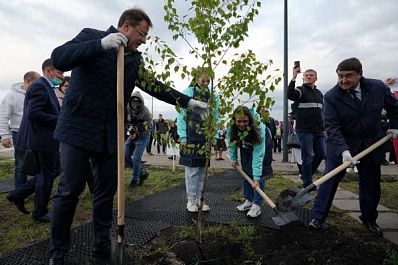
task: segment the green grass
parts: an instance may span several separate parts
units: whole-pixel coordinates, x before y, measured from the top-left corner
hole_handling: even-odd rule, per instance
[[[13,178],[14,170],[14,159],[4,158],[5,157],[0,157],[0,180],[12,179]]]

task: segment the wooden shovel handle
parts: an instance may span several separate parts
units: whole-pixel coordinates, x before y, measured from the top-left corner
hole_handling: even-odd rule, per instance
[[[117,153],[117,176],[118,180],[117,197],[117,208],[118,212],[117,221],[118,226],[125,225],[125,190],[124,167],[124,136],[125,132],[124,127],[124,47],[125,46],[121,45],[118,51],[117,56]]]
[[[263,198],[269,205],[271,208],[276,209],[276,206],[270,198],[262,191],[260,187],[257,186],[255,189]],[[249,182],[251,186],[254,186],[254,181],[242,170],[240,166],[237,165],[236,168],[237,171]]]
[[[354,160],[358,161],[388,141],[392,138],[392,134],[387,134],[387,135],[375,143],[353,157]],[[352,163],[349,161],[345,161],[345,162],[328,173],[313,183],[316,187],[318,187],[325,182],[351,165]]]

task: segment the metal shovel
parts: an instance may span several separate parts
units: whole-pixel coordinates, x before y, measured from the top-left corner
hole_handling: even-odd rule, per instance
[[[299,221],[299,220],[295,213],[293,212],[280,213],[277,209],[277,207],[267,195],[257,186],[255,189],[264,199],[267,203],[273,210],[276,214],[278,216],[272,217],[272,219],[276,225],[280,227],[288,224],[295,221]],[[237,171],[249,182],[251,186],[254,186],[254,181],[239,167],[241,166],[236,166]]]
[[[297,208],[305,205],[314,199],[314,197],[308,194],[310,192],[314,190],[322,184],[337,174],[344,170],[353,164],[349,161],[347,161],[342,164],[331,171],[330,172],[314,182],[303,190],[300,190],[296,187],[292,187],[288,189],[281,192],[277,199],[277,203],[279,211],[290,211]],[[375,143],[352,158],[357,161],[358,161],[388,141],[392,138],[392,134],[389,134],[384,137]]]

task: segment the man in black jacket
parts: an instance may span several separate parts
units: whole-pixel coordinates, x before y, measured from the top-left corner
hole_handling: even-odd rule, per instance
[[[67,71],[72,70],[70,86],[65,98],[54,135],[55,139],[60,141],[61,170],[60,183],[53,202],[53,212],[51,226],[50,255],[50,264],[63,264],[65,255],[68,250],[68,243],[70,239],[70,229],[79,196],[85,187],[87,163],[91,162],[94,181],[93,216],[94,238],[92,256],[110,258],[110,230],[112,222],[113,198],[117,188],[117,156],[116,77],[117,51],[121,44],[126,47],[124,72],[125,107],[135,85],[151,95],[170,104],[179,105],[184,108],[188,106],[194,108],[206,108],[207,104],[195,100],[173,89],[167,87],[157,80],[142,80],[139,71],[142,60],[141,53],[137,51],[138,47],[146,42],[149,29],[152,25],[150,18],[141,9],[129,9],[122,14],[119,20],[117,29],[112,26],[106,31],[85,28],[74,38],[54,50],[52,54],[52,60],[55,67],[60,70]]]
[[[299,66],[298,67],[293,68],[293,76],[288,88],[288,99],[297,102],[296,123],[296,131],[301,143],[302,167],[302,174],[301,179],[303,182],[303,187],[306,187],[312,183],[312,177],[321,162],[325,158],[324,127],[322,114],[323,104],[323,96],[320,90],[317,89],[315,83],[317,79],[317,73],[314,69],[309,69],[304,72],[304,85],[295,88],[295,80],[300,70]]]

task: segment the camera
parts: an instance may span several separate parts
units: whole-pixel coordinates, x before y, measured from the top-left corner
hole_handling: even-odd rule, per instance
[[[137,135],[136,139],[137,138],[139,137],[138,130],[137,126],[132,125],[128,125],[127,128],[127,134],[130,135],[136,134]]]
[[[300,61],[295,61],[294,64],[294,68],[300,68],[301,66],[300,65]],[[301,71],[302,70],[298,71],[301,72]]]

